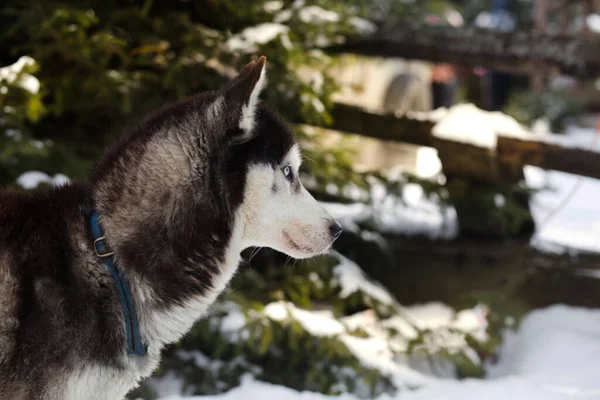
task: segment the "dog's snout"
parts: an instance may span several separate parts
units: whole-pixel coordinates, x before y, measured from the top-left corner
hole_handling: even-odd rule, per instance
[[[329,228],[333,238],[334,238],[335,241],[341,234],[342,232],[342,226],[336,221],[334,221],[330,223],[330,227]]]

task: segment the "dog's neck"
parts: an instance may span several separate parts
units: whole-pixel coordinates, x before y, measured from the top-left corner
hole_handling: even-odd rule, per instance
[[[141,154],[121,153],[112,170],[104,173],[94,184],[95,201],[109,246],[115,253],[115,260],[126,272],[130,280],[139,318],[142,338],[151,347],[176,341],[200,318],[223,290],[237,269],[241,252],[244,248],[243,237],[245,217],[224,199],[220,181],[213,170],[205,172],[203,181],[191,175],[190,155],[186,153],[186,146],[177,136],[165,135],[159,140],[152,140],[144,144]],[[215,163],[207,164],[212,168],[219,168]],[[197,195],[203,193],[202,199]]]
[[[213,265],[203,265],[202,255],[191,252],[187,260],[180,260],[167,266],[156,265],[150,266],[152,260],[148,260],[149,273],[140,273],[140,268],[132,268],[130,264],[117,261],[121,267],[127,271],[138,319],[142,342],[147,345],[149,353],[160,351],[164,345],[177,341],[204,315],[220,294],[224,291],[237,270],[241,257],[240,253],[247,247],[243,239],[243,216],[236,219],[228,244],[226,244],[223,257]],[[185,273],[172,273],[167,281],[157,278],[152,272],[157,270],[162,277],[168,267],[189,271],[189,275]],[[190,289],[188,280],[196,280],[195,287],[199,282],[201,287],[196,290]],[[172,252],[165,244],[160,244],[161,249],[166,253]],[[177,290],[179,286],[188,293],[183,295]],[[164,285],[171,287],[165,291]]]
[[[190,296],[185,299],[167,304],[157,304],[155,297],[154,284],[147,281],[137,275],[133,284],[134,295],[139,305],[140,327],[142,338],[152,348],[161,348],[166,344],[174,342],[181,338],[207,311],[217,298],[225,289],[236,272],[241,258],[240,253],[245,247],[242,241],[242,224],[238,223],[234,230],[230,241],[227,246],[224,259],[219,266],[218,272],[212,278],[209,286],[206,291]]]

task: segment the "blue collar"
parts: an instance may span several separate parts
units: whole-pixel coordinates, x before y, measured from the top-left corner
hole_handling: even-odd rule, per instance
[[[94,212],[90,218],[90,226],[92,234],[94,238],[94,249],[97,255],[102,261],[109,271],[115,283],[116,290],[123,309],[127,341],[127,354],[147,355],[147,347],[141,343],[138,321],[129,283],[124,270],[117,265],[114,259],[114,253],[108,249],[99,221],[99,216],[98,212]]]

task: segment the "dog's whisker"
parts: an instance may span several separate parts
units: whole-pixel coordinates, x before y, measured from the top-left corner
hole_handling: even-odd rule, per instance
[[[247,262],[249,264],[252,259],[262,250],[262,247],[256,247],[252,252]]]

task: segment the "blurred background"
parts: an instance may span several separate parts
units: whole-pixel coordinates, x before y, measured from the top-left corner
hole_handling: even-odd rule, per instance
[[[0,184],[10,190],[26,190],[86,178],[102,150],[144,114],[165,103],[200,91],[217,89],[250,60],[266,54],[269,83],[262,98],[292,122],[308,157],[302,172],[305,185],[345,227],[330,255],[299,263],[268,249],[251,249],[233,282],[210,312],[183,340],[167,349],[159,371],[128,396],[132,399],[248,399],[317,400],[334,399],[600,399],[600,270],[600,158],[597,147],[600,92],[600,2],[590,0],[90,0],[4,0],[0,6]]]

